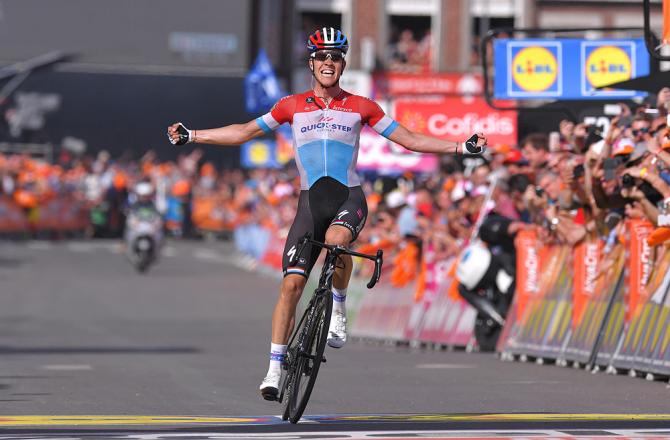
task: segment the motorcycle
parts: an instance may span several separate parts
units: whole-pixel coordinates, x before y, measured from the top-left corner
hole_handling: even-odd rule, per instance
[[[127,256],[138,272],[142,273],[146,272],[151,265],[157,261],[163,241],[163,222],[161,216],[156,210],[141,208],[129,211],[127,219],[125,239],[127,252]]]
[[[515,280],[513,269],[507,266],[504,256],[494,255],[482,242],[476,242],[465,249],[460,257],[456,272],[459,281],[458,290],[461,296],[478,311],[475,322],[474,335],[481,351],[487,352],[494,351],[501,332],[505,324],[505,318],[512,301],[515,289]]]

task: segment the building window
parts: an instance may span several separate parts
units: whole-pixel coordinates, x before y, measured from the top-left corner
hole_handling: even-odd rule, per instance
[[[424,73],[430,71],[431,59],[431,47],[432,43],[431,32],[431,16],[412,16],[390,15],[389,42],[387,60],[387,67],[389,70],[406,72],[411,73]]]
[[[472,20],[472,44],[470,58],[470,67],[477,67],[481,65],[481,49],[480,45],[487,32],[492,29],[501,28],[510,28],[514,27],[514,17],[474,17]],[[510,34],[502,33],[497,36],[497,38],[509,38]],[[492,47],[488,47],[488,51],[489,57],[492,57]],[[490,58],[489,63],[492,61]]]

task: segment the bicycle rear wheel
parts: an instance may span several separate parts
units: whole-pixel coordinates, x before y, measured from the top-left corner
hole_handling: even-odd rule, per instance
[[[287,403],[289,420],[294,424],[299,421],[306,407],[312,392],[322,360],[328,334],[332,307],[332,296],[328,290],[317,297],[310,316],[306,319],[303,337],[298,339],[296,346],[295,370],[289,378],[290,382],[287,384],[290,388],[289,398]]]

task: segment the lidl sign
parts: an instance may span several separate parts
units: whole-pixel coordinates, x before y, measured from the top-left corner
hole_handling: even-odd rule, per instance
[[[523,40],[501,39],[494,43],[494,94],[495,98],[530,99],[606,99],[622,97],[627,98],[646,95],[641,92],[599,88],[610,84],[649,74],[649,58],[642,39],[612,40],[550,39],[527,39]]]

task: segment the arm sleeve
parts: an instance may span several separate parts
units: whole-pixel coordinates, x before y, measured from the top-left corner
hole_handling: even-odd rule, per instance
[[[269,112],[257,118],[256,121],[261,129],[267,134],[273,131],[285,122],[292,123],[292,119],[295,108],[295,97],[292,95],[280,99]]]
[[[366,98],[362,98],[360,104],[359,110],[362,118],[362,122],[367,124],[384,137],[389,137],[397,127],[398,123],[390,117],[386,115],[379,105],[373,101]]]

